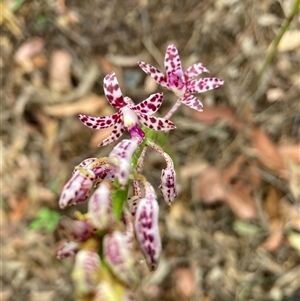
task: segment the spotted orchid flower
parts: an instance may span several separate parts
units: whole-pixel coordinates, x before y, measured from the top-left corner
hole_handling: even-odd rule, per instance
[[[93,117],[81,114],[79,115],[79,119],[88,127],[95,129],[102,129],[114,126],[111,134],[98,145],[103,146],[111,143],[118,139],[126,129],[130,134],[132,130],[134,136],[138,133],[143,135],[142,131],[137,131],[138,127],[138,122],[151,129],[162,131],[174,129],[175,125],[170,121],[166,119],[152,116],[160,107],[163,99],[163,94],[159,93],[153,94],[139,104],[135,105],[129,97],[123,97],[115,74],[113,71],[104,77],[104,91],[107,99],[113,108],[120,110],[119,111],[110,116],[97,117]]]
[[[192,94],[196,93],[200,93],[217,88],[222,85],[223,85],[224,81],[217,78],[207,78],[193,79],[204,72],[209,72],[200,62],[192,65],[184,72],[183,72],[178,51],[175,45],[169,45],[166,51],[164,63],[166,74],[165,76],[164,74],[154,67],[144,62],[138,62],[139,67],[147,74],[153,78],[158,84],[174,92],[179,97],[178,101],[198,111],[203,111],[203,104]]]

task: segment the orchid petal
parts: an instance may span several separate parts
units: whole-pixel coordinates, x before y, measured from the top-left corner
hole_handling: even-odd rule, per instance
[[[177,71],[182,71],[181,61],[179,56],[178,51],[175,45],[169,45],[167,48],[165,56],[164,64],[167,76],[167,78],[169,78],[171,74],[176,72]]]
[[[209,71],[204,67],[202,63],[195,63],[186,70],[184,74],[185,79],[187,83],[195,77],[203,73],[204,72],[209,73]]]
[[[152,77],[155,81],[163,87],[169,89],[169,85],[168,85],[166,76],[156,68],[153,66],[144,62],[138,62],[139,67],[147,74]]]
[[[118,122],[119,122],[120,118],[121,118],[122,112],[118,112],[110,116],[97,117],[87,116],[89,115],[80,114],[79,117],[80,121],[85,125],[90,128],[98,130],[101,129],[107,128],[112,126]]]
[[[99,147],[107,145],[115,141],[124,133],[125,129],[123,122],[118,122],[113,128],[113,129],[110,135],[100,143],[98,145]]]
[[[180,98],[180,102],[195,110],[200,111],[200,112],[203,111],[203,105],[196,97],[191,94],[185,94],[184,96]]]
[[[190,81],[187,85],[187,92],[192,93],[200,93],[204,92],[217,88],[225,83],[224,82],[224,81],[217,78],[200,78],[202,79],[198,79]]]
[[[131,163],[133,155],[136,150],[138,146],[138,143],[134,140],[125,139],[121,141],[114,147],[114,148],[109,155],[109,162],[115,169],[115,175],[118,181],[121,186],[125,186],[127,184],[131,169]]]
[[[173,122],[170,121],[170,120],[153,116],[149,116],[145,114],[139,114],[138,117],[139,121],[145,126],[151,129],[161,131],[173,129],[177,128],[176,127]]]
[[[131,109],[138,114],[140,113],[148,115],[154,114],[160,107],[162,103],[163,99],[163,93],[156,93],[149,96],[149,97],[137,105],[133,106]]]
[[[104,91],[107,99],[113,108],[119,109],[127,105],[125,101],[118,83],[116,76],[114,72],[110,72],[112,73],[107,74],[104,79]]]
[[[77,242],[70,241],[66,241],[59,250],[56,256],[57,259],[62,259],[75,255],[79,250],[79,243]]]

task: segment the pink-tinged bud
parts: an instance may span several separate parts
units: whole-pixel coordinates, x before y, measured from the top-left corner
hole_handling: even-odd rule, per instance
[[[121,186],[126,186],[130,174],[131,168],[131,163],[133,155],[137,148],[138,147],[138,143],[134,140],[124,139],[116,145],[109,155],[109,162],[115,169],[115,176]]]
[[[142,198],[139,203],[135,217],[135,230],[137,239],[145,257],[147,263],[150,270],[153,270],[157,267],[161,250],[161,240],[159,230],[158,220],[159,216],[159,207],[156,199],[146,198]]]
[[[147,181],[146,180],[142,182],[144,186],[144,190],[145,198],[156,200],[157,198],[154,187]]]
[[[79,168],[83,168],[87,170],[91,170],[95,175],[95,182],[98,182],[102,180],[110,173],[111,169],[108,163],[108,161],[106,157],[102,157],[104,158],[89,158],[84,160],[77,166],[75,168],[73,172],[73,175],[78,169]]]
[[[169,168],[168,166],[162,170],[161,177],[161,181],[159,187],[161,191],[163,198],[169,206],[173,201],[174,201],[177,196],[176,179],[176,174],[174,168]]]
[[[70,205],[75,205],[79,203],[84,202],[89,196],[90,191],[92,188],[96,177],[93,171],[85,169],[81,167],[77,167],[77,169],[71,178],[64,187],[59,201],[59,205],[62,209]]]
[[[121,300],[122,301],[134,301],[136,300],[134,296],[133,292],[126,290],[128,291],[124,292],[123,297]]]
[[[103,281],[97,286],[96,291],[93,300],[94,301],[118,301],[119,299],[115,290],[109,282]]]
[[[134,232],[133,217],[130,211],[126,208],[124,208],[123,211],[123,216],[122,221],[123,219],[126,228],[125,232],[126,238],[126,242],[127,242],[129,247],[131,247],[134,240]]]
[[[72,273],[72,278],[74,282],[74,286],[78,295],[86,295],[94,292],[98,283],[98,278],[101,266],[100,258],[98,254],[92,251],[86,250],[81,250],[76,254],[74,267]]]
[[[68,241],[66,242],[65,242],[57,253],[56,258],[58,259],[62,259],[75,255],[79,250],[79,244],[78,242]]]
[[[134,196],[129,197],[127,201],[129,206],[130,211],[132,215],[132,216],[136,216],[135,215],[137,209],[138,203],[140,199],[138,196],[134,195]]]
[[[58,228],[59,232],[62,234],[69,240],[80,242],[84,242],[85,241],[94,235],[95,231],[95,229],[88,221],[78,220],[74,220],[68,217],[64,216],[65,217],[62,217],[59,223]]]
[[[127,237],[119,231],[115,231],[106,235],[103,240],[103,252],[105,260],[110,269],[115,276],[121,281],[130,286],[135,286],[138,281],[137,275],[134,268],[134,259],[129,249],[129,245],[127,243]]]
[[[78,166],[74,168],[73,172],[74,174],[77,170],[77,167],[81,167],[85,169],[90,169],[89,166],[98,159],[96,158],[88,158],[84,160],[80,163],[79,164]]]
[[[103,181],[90,197],[88,204],[88,211],[90,219],[93,225],[99,230],[104,230],[110,227],[114,220],[114,216],[112,206],[112,201],[111,192],[108,181]]]
[[[128,128],[129,134],[130,134],[130,138],[136,141],[137,141],[138,144],[141,144],[143,141],[145,137],[145,134],[143,130],[139,128],[139,126],[140,125],[136,124],[130,128]]]

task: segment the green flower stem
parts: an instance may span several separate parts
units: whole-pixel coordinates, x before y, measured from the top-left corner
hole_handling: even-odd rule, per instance
[[[273,61],[275,57],[278,50],[278,46],[283,36],[290,26],[291,23],[294,18],[299,11],[300,7],[300,0],[295,0],[292,10],[290,14],[284,21],[280,29],[278,34],[273,41],[271,49],[268,55],[267,56],[265,61],[258,75],[258,80],[260,80],[266,70]]]
[[[135,153],[133,157],[132,164],[132,173],[136,173],[138,161],[144,149],[147,145],[148,141],[154,141],[158,144],[162,146],[166,146],[166,148],[171,149],[168,143],[168,140],[164,132],[159,132],[143,127],[143,131],[145,132],[145,138],[143,142],[139,147]],[[112,194],[113,206],[113,211],[115,215],[118,220],[121,218],[123,207],[127,200],[130,185],[130,181],[125,188],[122,188],[116,180],[114,183],[115,188]]]

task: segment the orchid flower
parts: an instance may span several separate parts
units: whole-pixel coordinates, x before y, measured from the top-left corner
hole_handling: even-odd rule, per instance
[[[183,72],[178,51],[175,45],[169,45],[166,51],[164,63],[166,74],[165,75],[153,66],[144,62],[138,62],[139,67],[147,74],[153,78],[160,85],[174,92],[179,97],[178,101],[198,111],[203,111],[203,104],[192,94],[205,92],[217,88],[222,85],[223,85],[224,81],[217,78],[207,78],[193,79],[197,76],[204,72],[209,72],[200,62],[192,65],[184,72]]]
[[[93,117],[81,114],[79,115],[79,119],[88,127],[95,129],[104,129],[113,126],[113,130],[111,134],[98,145],[103,146],[111,143],[118,139],[124,132],[126,130],[130,132],[133,131],[135,136],[138,126],[138,121],[148,128],[155,130],[162,131],[174,129],[175,125],[167,119],[151,116],[150,115],[156,112],[160,107],[163,100],[163,94],[161,93],[152,94],[147,99],[136,105],[133,102],[129,97],[123,97],[115,73],[112,72],[104,77],[104,91],[107,99],[112,107],[119,110],[119,111],[110,116],[97,117]]]

